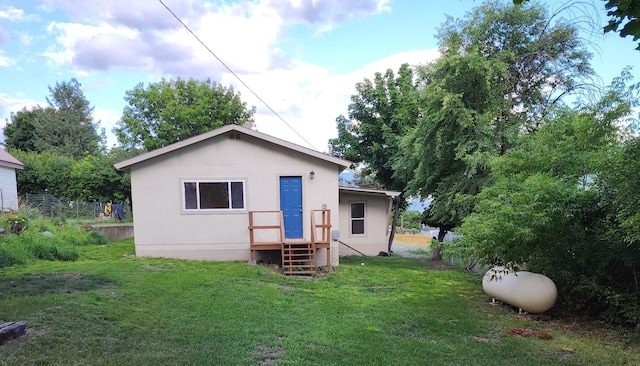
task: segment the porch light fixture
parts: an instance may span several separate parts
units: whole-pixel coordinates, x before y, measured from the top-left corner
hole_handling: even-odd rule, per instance
[[[309,174],[310,179],[314,179],[315,173],[312,169]]]

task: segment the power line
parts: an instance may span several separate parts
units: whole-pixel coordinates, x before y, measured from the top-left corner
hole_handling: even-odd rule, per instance
[[[312,144],[299,133],[288,123],[268,104],[255,92],[228,66],[185,24],[162,0],[158,1],[172,14],[175,19],[181,23],[186,30],[194,36],[196,40],[224,66],[229,72],[261,102],[279,119],[306,143],[315,150],[317,150]]]

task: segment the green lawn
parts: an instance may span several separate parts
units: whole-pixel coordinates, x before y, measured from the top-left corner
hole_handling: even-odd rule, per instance
[[[0,321],[27,321],[28,335],[0,346],[0,365],[44,364],[139,365],[197,364],[208,365],[557,365],[607,365],[640,364],[640,348],[611,337],[583,336],[566,331],[549,329],[547,323],[519,316],[510,309],[490,304],[480,285],[481,277],[456,270],[428,270],[420,259],[392,257],[342,259],[337,271],[311,279],[285,277],[268,267],[234,263],[199,262],[164,259],[139,259],[126,254],[133,253],[133,241],[125,240],[104,246],[80,247],[81,259],[75,262],[41,262],[31,265],[0,269]],[[504,327],[521,327],[546,330],[555,337],[549,341],[513,336],[503,332]]]

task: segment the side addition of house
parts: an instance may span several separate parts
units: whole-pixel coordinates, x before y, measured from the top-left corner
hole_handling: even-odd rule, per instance
[[[24,164],[3,149],[0,149],[0,209],[4,212],[18,209],[18,197],[16,177],[15,169],[24,169]]]

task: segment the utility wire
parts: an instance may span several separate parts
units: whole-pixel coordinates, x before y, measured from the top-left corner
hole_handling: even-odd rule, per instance
[[[198,42],[210,53],[244,86],[261,102],[279,119],[288,127],[298,136],[311,147],[315,150],[317,150],[314,146],[297,131],[288,123],[268,104],[255,92],[227,65],[184,23],[162,0],[158,0],[173,16],[177,21],[181,23],[186,30],[193,35]]]

